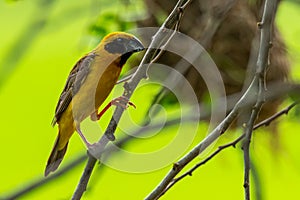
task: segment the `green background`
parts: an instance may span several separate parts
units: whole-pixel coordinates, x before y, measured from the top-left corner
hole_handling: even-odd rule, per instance
[[[0,198],[13,193],[33,182],[42,179],[45,166],[57,133],[57,127],[53,128],[50,125],[58,98],[71,68],[82,55],[92,49],[106,33],[133,28],[130,20],[142,17],[144,13],[141,1],[132,1],[133,5],[127,6],[117,1],[82,1],[76,0],[54,1],[24,1],[15,2],[7,1],[0,1],[0,126],[0,159]],[[255,171],[258,175],[260,188],[263,199],[294,199],[300,196],[300,150],[299,146],[300,136],[298,132],[300,128],[297,110],[293,110],[288,116],[279,119],[280,147],[274,149],[270,143],[272,135],[264,130],[256,131],[253,137],[251,148]],[[235,148],[229,148],[195,172],[192,177],[187,177],[168,192],[162,199],[239,199],[243,199],[243,160],[242,151],[239,146]],[[128,173],[112,169],[108,167],[101,168],[97,165],[90,182],[88,190],[82,199],[143,199],[159,182],[169,169],[171,165],[155,171],[146,173]],[[300,31],[299,21],[300,17],[300,5],[284,0],[278,11],[276,21],[288,45],[288,50],[292,61],[293,79],[299,81],[300,45],[299,39]],[[26,195],[20,199],[70,199],[79,180],[84,167],[83,163],[71,171]],[[133,119],[138,122],[142,119],[153,97],[160,87],[156,85],[149,85],[138,90],[132,97],[137,109],[130,108],[125,112],[134,115]],[[163,135],[146,140],[135,140],[125,147],[128,150],[141,153],[161,148],[173,138],[176,126],[162,131]],[[79,155],[85,152],[85,148],[79,137],[75,134],[71,139],[67,153],[61,167],[72,161]],[[228,133],[217,142],[220,144],[226,143],[239,135],[242,131],[237,130]],[[199,133],[195,138],[190,148],[205,136],[206,124],[200,124]],[[97,123],[104,130],[111,116],[113,108]],[[100,132],[96,134],[86,134],[90,141],[95,141],[101,136]],[[177,106],[168,106],[166,110],[169,115],[175,112]],[[113,95],[121,95],[122,87],[118,86]],[[193,130],[193,126],[185,125],[187,133]],[[121,17],[129,20],[120,24],[118,21]],[[252,184],[252,194],[258,189]],[[193,163],[198,162],[204,158],[200,156]],[[117,137],[122,137],[118,132]]]

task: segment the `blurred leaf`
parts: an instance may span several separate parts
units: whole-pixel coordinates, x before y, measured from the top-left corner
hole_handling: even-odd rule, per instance
[[[14,3],[22,0],[6,0],[7,3]]]
[[[103,35],[105,35],[113,31],[125,31],[133,27],[133,23],[124,21],[120,18],[118,13],[106,13],[99,16],[95,23],[91,24],[88,29],[89,33],[96,36]]]
[[[31,45],[40,31],[42,30],[45,25],[47,21],[48,15],[55,0],[41,0],[43,1],[38,1],[38,6],[36,9],[35,13],[31,14],[34,16],[40,16],[38,17],[37,17],[29,24],[27,28],[14,43],[11,47],[7,52],[4,58],[0,64],[0,89],[8,78],[18,65],[18,64],[26,53],[26,51]]]
[[[299,4],[300,4],[300,0],[285,0],[288,1],[293,2]]]

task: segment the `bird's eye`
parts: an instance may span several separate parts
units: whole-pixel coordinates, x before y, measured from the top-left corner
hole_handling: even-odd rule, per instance
[[[122,38],[118,38],[117,41],[118,42],[122,42]]]

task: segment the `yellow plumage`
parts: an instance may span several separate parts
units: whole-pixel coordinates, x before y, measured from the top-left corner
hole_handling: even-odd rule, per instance
[[[133,35],[120,32],[115,32],[106,36],[95,49],[86,55],[78,61],[71,71],[64,89],[60,97],[56,110],[55,116],[53,120],[52,125],[58,124],[59,132],[54,146],[48,161],[45,173],[45,177],[52,171],[56,170],[62,160],[67,148],[68,142],[73,133],[76,131],[83,136],[80,129],[80,123],[86,118],[96,113],[111,91],[116,83],[120,74],[122,67],[132,53],[143,50],[143,45]]]

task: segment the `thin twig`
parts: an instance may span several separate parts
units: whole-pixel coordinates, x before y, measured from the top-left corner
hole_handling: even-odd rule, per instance
[[[277,0],[266,0],[263,13],[262,22],[258,23],[258,28],[261,30],[260,35],[260,42],[258,55],[256,67],[256,73],[253,82],[255,83],[253,84],[256,94],[257,92],[257,101],[253,108],[248,122],[245,129],[245,139],[242,148],[244,152],[244,180],[245,200],[250,200],[250,178],[249,174],[251,165],[250,160],[250,155],[249,148],[252,136],[254,124],[258,116],[264,102],[265,102],[266,81],[266,71],[268,64],[269,54],[269,50],[271,46],[271,40],[273,20],[274,18],[277,6]]]
[[[260,127],[263,126],[269,126],[269,124],[279,117],[285,114],[288,114],[289,111],[298,104],[300,103],[298,102],[293,102],[293,103],[284,109],[279,112],[276,113],[270,117],[260,122],[253,127],[253,130],[255,130]]]
[[[116,85],[127,81],[130,80],[133,74],[130,74],[128,75],[124,77],[123,77],[117,81]]]
[[[242,135],[232,142],[229,143],[218,147],[216,151],[215,151],[205,159],[197,164],[189,170],[180,176],[176,178],[174,178],[171,182],[164,190],[159,196],[158,198],[163,195],[170,189],[178,182],[182,180],[184,178],[188,176],[192,176],[193,172],[201,166],[205,164],[222,151],[227,148],[231,147],[231,146],[235,148],[236,144],[242,140],[245,136],[245,134],[242,134]],[[270,117],[257,124],[253,127],[253,130],[255,130],[263,126],[268,126],[275,120],[281,116],[285,114],[288,114],[289,111],[299,103],[297,102],[295,102],[290,105],[286,107],[286,108],[276,113]]]
[[[245,135],[241,135],[241,136],[232,142],[225,145],[219,146],[218,149],[205,159],[202,161],[198,163],[193,167],[189,170],[177,178],[174,178],[172,181],[157,198],[161,197],[163,195],[170,189],[178,182],[184,178],[188,176],[192,176],[192,173],[201,166],[208,162],[210,160],[218,154],[223,150],[227,148],[232,146],[235,147],[235,146],[244,136]]]
[[[164,30],[173,28],[181,19],[182,10],[177,9],[189,1],[185,0],[179,0],[173,10],[164,23],[154,36],[137,70],[133,75],[129,81],[124,84],[124,91],[123,96],[129,99],[140,81],[142,79],[147,77],[147,71],[150,66],[145,64],[151,63],[151,61],[158,51],[157,47],[161,47],[157,45],[159,45],[162,40],[163,42],[165,38]],[[99,158],[103,152],[105,147],[110,141],[114,140],[114,133],[116,129],[118,123],[125,109],[119,106],[118,106],[115,111],[111,120],[104,134],[101,138],[96,151],[97,157]],[[97,159],[89,154],[89,158],[83,174],[77,187],[73,195],[72,199],[75,200],[81,199],[83,194],[86,189],[88,182]],[[95,152],[89,152],[94,155],[95,155]]]

